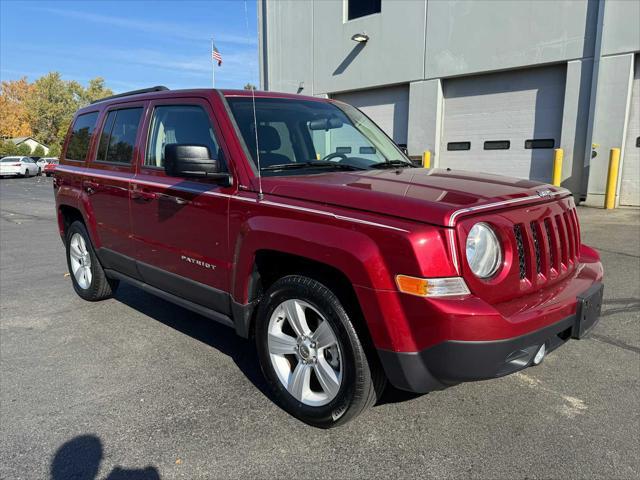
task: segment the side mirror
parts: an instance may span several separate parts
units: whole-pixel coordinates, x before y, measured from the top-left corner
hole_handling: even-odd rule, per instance
[[[165,148],[164,168],[167,175],[176,177],[195,178],[204,178],[211,179],[225,186],[230,186],[232,183],[232,177],[229,173],[221,171],[219,161],[211,158],[208,147],[201,145],[167,144]]]

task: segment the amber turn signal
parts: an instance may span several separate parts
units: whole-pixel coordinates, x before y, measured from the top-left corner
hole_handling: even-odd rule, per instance
[[[403,275],[396,275],[396,282],[399,290],[404,293],[413,294],[411,295],[427,296],[428,292],[428,281],[425,279]]]
[[[445,296],[468,295],[470,292],[464,280],[460,277],[435,278],[429,279],[422,278],[404,275],[396,275],[396,283],[400,292],[423,297],[440,297]]]

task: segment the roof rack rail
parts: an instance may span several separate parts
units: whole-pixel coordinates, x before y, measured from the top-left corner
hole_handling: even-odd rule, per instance
[[[117,98],[152,92],[165,91],[170,90],[165,86],[158,85],[160,86],[156,86],[148,88],[130,91],[110,96],[95,100],[90,103],[93,104]]]

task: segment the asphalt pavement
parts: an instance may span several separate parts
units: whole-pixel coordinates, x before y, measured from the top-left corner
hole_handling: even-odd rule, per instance
[[[306,426],[276,406],[267,394],[253,345],[235,336],[234,331],[123,283],[113,299],[95,303],[83,302],[72,290],[55,218],[51,178],[0,179],[0,479],[145,479],[258,477],[263,478],[452,478],[640,478],[640,211],[579,208],[584,242],[600,250],[605,267],[606,285],[602,319],[588,339],[568,343],[548,356],[542,365],[496,380],[464,384],[439,392],[418,396],[389,391],[378,405],[344,427],[327,431]]]

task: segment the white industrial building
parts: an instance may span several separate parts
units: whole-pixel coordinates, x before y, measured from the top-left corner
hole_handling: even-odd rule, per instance
[[[640,0],[258,0],[260,39],[261,85],[262,89],[336,98],[359,107],[379,124],[397,143],[407,145],[410,156],[432,151],[432,166],[498,173],[550,182],[555,147],[564,149],[562,183],[588,204],[602,206],[611,147],[621,148],[618,204],[640,206]]]

